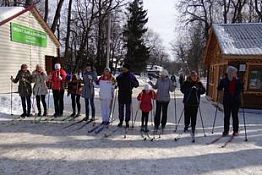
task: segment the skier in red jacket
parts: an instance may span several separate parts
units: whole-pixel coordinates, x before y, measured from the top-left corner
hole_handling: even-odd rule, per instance
[[[155,100],[156,98],[156,94],[151,88],[149,85],[145,85],[145,86],[141,93],[140,92],[137,98],[139,102],[140,100],[140,106],[139,106],[142,112],[141,123],[142,123],[141,127],[141,131],[147,132],[149,131],[147,127],[148,122],[149,112],[153,109],[152,100]]]
[[[56,70],[52,71],[50,79],[51,85],[53,92],[54,104],[55,108],[55,112],[53,116],[56,117],[61,116],[63,115],[64,103],[63,99],[64,97],[64,84],[66,79],[67,73],[62,69],[60,64],[58,63],[56,63],[55,65],[55,69]]]

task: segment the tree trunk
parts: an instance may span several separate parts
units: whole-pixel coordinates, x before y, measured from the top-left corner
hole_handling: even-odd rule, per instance
[[[67,31],[66,36],[65,47],[65,51],[64,58],[68,64],[70,62],[68,56],[69,43],[70,39],[71,25],[71,16],[72,2],[74,1],[70,0],[69,0],[68,9],[67,24]],[[72,68],[73,67],[69,68],[72,69]]]
[[[27,7],[31,5],[33,5],[33,0],[26,0],[25,5],[25,7]]]
[[[47,0],[45,0],[45,11],[44,20],[46,23],[48,19],[49,5],[49,1]]]
[[[56,11],[53,22],[51,28],[51,29],[54,33],[57,27],[58,22],[59,22],[61,10],[63,5],[64,0],[59,0]]]
[[[258,4],[258,0],[255,0],[255,10],[257,14],[259,17],[259,21],[262,22],[262,13],[259,9]]]

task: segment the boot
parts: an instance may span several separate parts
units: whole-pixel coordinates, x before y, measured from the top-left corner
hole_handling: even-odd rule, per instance
[[[26,114],[27,113],[24,113],[20,115],[20,117],[25,118]]]
[[[223,137],[228,136],[229,132],[225,131],[222,133],[222,135]]]
[[[38,116],[41,116],[41,111],[39,111],[38,114]]]
[[[130,122],[126,121],[126,128],[129,128],[129,123]]]
[[[79,113],[77,113],[75,117],[80,117],[82,115]]]
[[[120,121],[117,126],[120,127],[122,127],[123,123],[123,121]]]
[[[144,130],[144,132],[149,132],[148,127],[147,129],[147,125],[145,125]]]
[[[74,111],[70,116],[70,117],[74,117],[76,114]]]
[[[47,111],[45,110],[43,114],[43,116],[47,116]]]

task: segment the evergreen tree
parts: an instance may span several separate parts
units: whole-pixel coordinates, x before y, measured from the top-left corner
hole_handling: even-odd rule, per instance
[[[126,58],[125,59],[125,63],[129,64],[130,65],[130,69],[135,72],[141,72],[145,70],[147,61],[149,58],[149,48],[147,48],[144,42],[143,36],[147,31],[147,27],[146,29],[145,25],[148,21],[147,15],[147,11],[143,9],[143,1],[141,0],[134,0],[134,1],[130,3],[128,9],[127,7],[128,13],[127,12],[128,18],[128,20],[126,25],[125,26],[123,35],[124,35],[125,46],[127,50]]]

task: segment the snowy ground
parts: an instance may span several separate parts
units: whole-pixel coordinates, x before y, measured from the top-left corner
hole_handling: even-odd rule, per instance
[[[130,129],[126,139],[123,138],[124,130],[120,130],[111,137],[105,139],[103,136],[105,132],[97,134],[88,134],[88,130],[93,126],[89,125],[78,131],[75,131],[80,125],[67,129],[62,129],[70,122],[32,123],[33,118],[22,121],[10,121],[14,116],[9,115],[10,94],[0,96],[0,99],[0,174],[3,175],[74,175],[78,174],[99,175],[114,175],[119,174],[136,175],[155,175],[159,174],[170,175],[262,175],[262,111],[257,110],[246,110],[246,116],[249,142],[244,142],[244,134],[242,122],[242,113],[240,113],[241,131],[240,136],[236,138],[225,148],[219,148],[227,139],[226,137],[216,143],[211,145],[205,145],[219,136],[222,132],[223,114],[218,111],[215,133],[211,135],[211,129],[215,111],[214,106],[208,101],[206,97],[201,97],[201,110],[207,136],[204,138],[200,119],[198,115],[197,134],[196,143],[192,144],[191,139],[189,134],[183,134],[181,139],[177,142],[173,141],[177,134],[173,132],[174,128],[174,100],[169,103],[168,124],[165,134],[153,142],[149,141],[142,141],[139,131],[139,123],[137,122],[134,129]],[[179,117],[183,109],[182,104],[181,94],[178,89],[176,92],[177,100],[177,117]],[[19,97],[15,93],[14,98],[14,114],[20,114],[21,110]],[[71,110],[70,102],[70,98],[65,96],[65,114],[70,114]],[[96,115],[100,120],[100,103],[96,97]],[[135,115],[137,108],[137,103],[135,96],[139,91],[134,89],[134,100],[133,110]],[[114,128],[118,121],[115,121],[110,129]],[[183,129],[183,125],[179,125],[179,132]],[[50,106],[52,109],[53,104],[50,97]],[[117,117],[117,110],[115,110],[115,117]],[[150,125],[150,129],[154,128]]]

